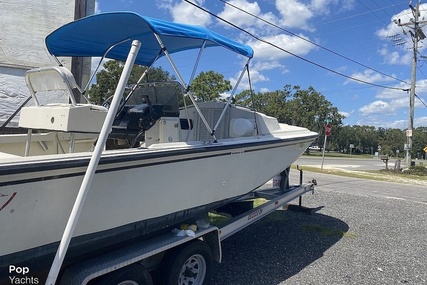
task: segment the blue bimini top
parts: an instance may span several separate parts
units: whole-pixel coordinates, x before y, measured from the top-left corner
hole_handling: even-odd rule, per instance
[[[143,16],[133,12],[112,12],[93,15],[74,21],[63,26],[54,31],[46,37],[46,45],[50,53],[55,56],[92,57],[102,57],[111,48],[105,57],[118,60],[125,61],[129,52],[132,40],[139,40],[142,45],[135,62],[140,65],[151,66],[158,56],[161,48],[154,34],[158,35],[169,53],[201,48],[205,41],[205,47],[221,46],[249,58],[253,58],[253,51],[251,47],[234,41],[203,27],[171,22]]]

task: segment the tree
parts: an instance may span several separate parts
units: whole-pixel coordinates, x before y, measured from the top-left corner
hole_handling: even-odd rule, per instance
[[[298,86],[285,85],[283,89],[269,92],[260,92],[256,93],[246,90],[240,93],[236,97],[236,103],[256,110],[270,116],[276,117],[279,122],[305,127],[311,130],[319,133],[319,138],[317,142],[320,146],[324,144],[324,132],[326,120],[330,121],[334,128],[341,125],[344,118],[338,111],[336,107],[321,94],[311,87],[304,91]],[[333,145],[334,134],[329,141],[329,146]]]
[[[249,90],[246,90],[235,96],[236,102],[240,105],[245,106],[274,117],[278,119],[279,122],[284,122],[286,118],[286,106],[287,99],[291,94],[286,90],[278,90],[270,92],[262,92],[254,93]]]
[[[113,95],[115,91],[124,67],[124,63],[119,61],[114,60],[110,60],[103,64],[104,69],[99,72],[96,76],[96,84],[92,84],[92,85],[88,92],[90,100],[95,104],[102,104],[105,100]],[[146,76],[141,83],[154,82],[162,82],[176,79],[174,76],[170,76],[168,72],[163,70],[160,66],[157,68],[153,68],[148,72]],[[129,80],[128,85],[136,84],[138,80],[147,68],[144,66],[134,65]]]
[[[415,154],[417,158],[426,157],[424,150],[425,147],[427,147],[427,128],[423,127],[419,127],[414,130],[413,135],[413,144],[412,148],[413,158]]]
[[[309,87],[308,90],[303,90],[298,86],[285,85],[283,90],[279,90],[270,92],[259,92],[251,96],[251,92],[247,91],[242,92],[236,96],[236,102],[244,106],[253,108],[258,111],[277,118],[279,122],[306,127],[313,131],[324,133],[324,127],[327,117],[331,120],[333,125],[341,125],[344,117],[338,113],[338,109],[329,101],[312,87]]]
[[[356,148],[362,153],[366,153],[373,154],[374,150],[377,150],[379,140],[376,128],[373,126],[368,126],[364,125],[362,126],[356,125],[352,127],[354,132],[356,136],[356,139],[354,143]]]
[[[190,89],[193,93],[197,101],[212,101],[220,98],[220,94],[231,90],[232,87],[230,81],[224,79],[224,76],[220,74],[213,71],[209,71],[207,72],[201,72],[193,81],[190,87]]]
[[[287,117],[285,123],[306,127],[313,131],[316,131],[324,135],[324,126],[327,119],[329,119],[332,126],[337,126],[342,124],[342,120],[344,117],[339,113],[337,108],[320,93],[310,86],[307,90],[303,90],[298,86],[294,86],[293,89],[292,99],[287,103],[286,108]],[[290,84],[284,87],[290,91]]]
[[[391,129],[386,129],[384,136],[380,141],[381,149],[381,154],[393,156],[396,152],[396,150],[399,150],[399,152],[403,152],[403,147],[406,141],[405,133],[402,130],[398,129],[393,129],[389,128]]]
[[[349,126],[338,126],[335,131],[334,134],[335,139],[334,140],[337,149],[341,152],[349,152],[350,143],[351,144],[356,144],[356,139],[357,141],[356,135],[353,129],[353,127]]]

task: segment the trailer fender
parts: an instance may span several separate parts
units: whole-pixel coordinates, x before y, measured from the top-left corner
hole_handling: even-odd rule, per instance
[[[203,236],[202,235],[202,239],[210,248],[212,253],[212,257],[215,262],[221,263],[222,259],[222,254],[220,238],[219,234],[219,230],[218,229],[208,233]]]

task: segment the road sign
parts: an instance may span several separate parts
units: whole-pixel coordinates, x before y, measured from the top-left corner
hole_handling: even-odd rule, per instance
[[[427,152],[427,146],[423,149],[426,154]]]
[[[331,135],[331,132],[332,128],[331,124],[327,123],[329,124],[326,124],[325,129],[325,135],[327,136]]]

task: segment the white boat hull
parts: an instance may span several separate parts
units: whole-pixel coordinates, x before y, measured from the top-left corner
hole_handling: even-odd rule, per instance
[[[75,232],[74,236],[82,236],[108,230],[136,222],[163,216],[172,213],[244,195],[267,181],[274,175],[286,168],[308,147],[313,138],[304,138],[285,140],[270,137],[246,139],[244,143],[240,141],[230,141],[207,145],[188,145],[184,143],[176,143],[174,148],[163,149],[159,148],[107,152],[101,160]],[[22,159],[21,165],[15,161],[13,170],[5,164],[3,169],[9,169],[8,175],[1,175],[0,186],[0,223],[2,227],[0,257],[58,242],[63,232],[85,171],[85,165],[88,161],[88,155],[74,154],[55,163],[57,155],[43,161],[36,158]],[[43,170],[45,165],[49,165],[49,169]],[[55,165],[60,168],[54,170]]]

